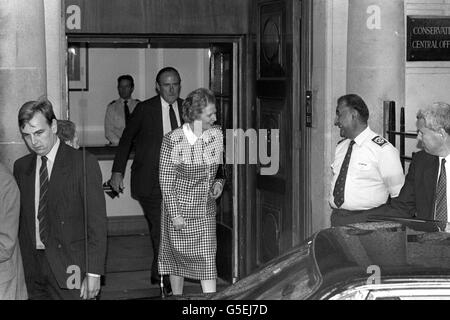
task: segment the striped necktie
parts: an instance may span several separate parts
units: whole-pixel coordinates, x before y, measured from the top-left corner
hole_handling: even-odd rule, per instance
[[[442,231],[445,231],[446,226],[447,222],[447,190],[446,173],[445,164],[446,160],[442,159],[441,163],[441,167],[440,174],[436,188],[435,199],[435,220],[440,221],[439,226]]]
[[[45,245],[48,237],[48,221],[47,217],[48,201],[48,191],[49,179],[47,165],[47,159],[46,155],[41,157],[42,162],[39,173],[40,177],[40,193],[38,214],[39,228],[39,232],[41,240]]]

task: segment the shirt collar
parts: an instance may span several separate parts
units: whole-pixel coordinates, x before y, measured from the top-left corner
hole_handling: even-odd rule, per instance
[[[360,146],[365,140],[369,139],[373,135],[373,131],[371,130],[369,126],[367,126],[367,128],[360,133],[354,140],[356,144]]]
[[[450,154],[445,157],[440,157],[439,155],[439,165],[441,165],[442,159],[445,159],[446,161],[446,163],[450,163],[449,160],[450,162]]]
[[[60,139],[58,137],[56,142],[50,151],[46,156],[48,160],[49,160],[53,163],[54,163],[56,156],[57,152],[59,148],[60,143]]]
[[[161,103],[162,107],[168,109],[169,109],[169,105],[160,95]],[[177,107],[177,99],[173,104],[172,102],[172,107],[175,108]]]
[[[199,137],[195,135],[190,126],[189,123],[186,123],[182,126],[183,130],[183,131],[188,141],[191,145],[195,144],[195,143],[198,139],[203,137],[205,132],[204,131],[200,137]]]

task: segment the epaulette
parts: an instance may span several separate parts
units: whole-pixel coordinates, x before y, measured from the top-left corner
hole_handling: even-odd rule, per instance
[[[337,142],[337,146],[338,145],[346,140],[348,138],[345,138]]]
[[[114,100],[107,105],[109,105],[113,104],[116,100]]]
[[[381,147],[383,147],[389,144],[389,142],[387,140],[380,136],[377,136],[373,138],[372,141]]]

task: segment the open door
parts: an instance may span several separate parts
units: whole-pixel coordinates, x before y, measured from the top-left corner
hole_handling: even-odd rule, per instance
[[[233,74],[233,43],[218,43],[211,45],[210,50],[211,54],[210,61],[210,89],[215,92],[218,124],[222,127],[224,137],[226,137],[226,129],[233,129],[233,88],[232,84]],[[217,216],[217,250],[216,261],[219,278],[232,283],[232,269],[233,263],[232,259],[233,253],[233,229],[234,225],[233,220],[233,165],[224,163],[219,174],[226,180],[222,196],[218,199]],[[227,146],[227,142],[224,138],[224,149],[226,150]]]
[[[268,167],[258,164],[256,182],[256,214],[252,223],[255,227],[254,249],[256,253],[252,266],[256,267],[278,256],[304,239],[305,222],[304,199],[305,180],[302,173],[303,164],[302,147],[303,135],[305,131],[302,127],[302,82],[301,69],[302,63],[300,45],[302,41],[301,22],[301,0],[289,0],[269,1],[258,0],[255,7],[257,19],[255,32],[257,36],[256,83],[256,129],[267,129],[267,150],[271,150],[271,144],[279,138],[279,150],[274,151],[278,153],[279,167],[277,172],[269,175],[262,172],[263,167]]]

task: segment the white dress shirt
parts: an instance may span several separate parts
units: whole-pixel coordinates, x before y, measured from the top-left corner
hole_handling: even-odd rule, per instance
[[[404,182],[404,174],[401,164],[398,150],[387,141],[379,136],[368,127],[355,138],[346,178],[344,196],[344,202],[340,208],[348,210],[365,210],[377,207],[383,204],[387,201],[389,195],[393,198],[398,196]],[[329,203],[332,208],[336,208],[334,201],[333,190],[350,143],[350,139],[346,139],[337,144],[335,155],[335,159],[331,166],[333,175],[329,199]]]
[[[168,132],[172,131],[169,112],[170,110],[169,104],[161,97],[160,96],[162,108],[163,134],[164,135],[168,133]],[[172,105],[173,108],[176,116],[178,127],[181,125],[180,116],[178,110],[178,105],[176,100]]]
[[[36,249],[40,250],[45,249],[45,245],[42,242],[40,238],[39,225],[38,214],[39,210],[40,188],[40,169],[42,162],[41,156],[38,155],[36,162],[35,185],[35,219],[36,241]],[[48,154],[46,155],[47,159],[47,168],[49,181],[50,181],[52,170],[55,160],[56,155],[60,144],[60,140],[58,137],[55,144]]]

